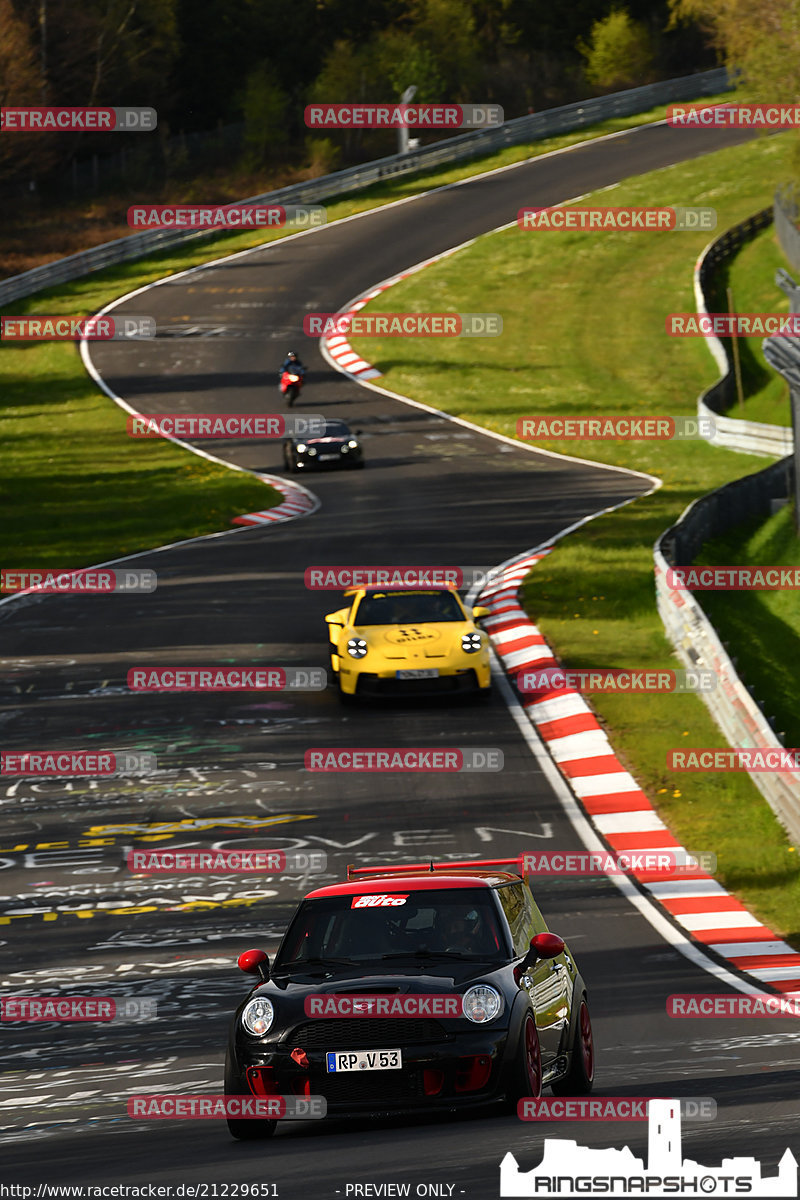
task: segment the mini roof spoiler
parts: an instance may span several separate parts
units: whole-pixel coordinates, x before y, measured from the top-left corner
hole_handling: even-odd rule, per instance
[[[349,864],[347,868],[347,880],[351,881],[365,875],[380,874],[395,874],[401,876],[405,874],[445,873],[449,870],[475,868],[497,867],[514,868],[508,872],[527,880],[530,873],[526,868],[524,855],[513,858],[502,858],[483,860],[469,860],[441,862],[437,863],[430,859],[427,863],[378,866],[360,868]]]

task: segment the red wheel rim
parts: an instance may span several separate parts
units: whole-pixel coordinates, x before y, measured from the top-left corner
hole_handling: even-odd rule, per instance
[[[533,1019],[528,1017],[526,1021],[525,1032],[525,1065],[529,1094],[532,1098],[539,1098],[542,1092],[541,1071],[541,1058],[538,1037]]]
[[[594,1067],[594,1053],[591,1023],[588,1008],[585,1001],[582,1001],[579,1013],[579,1033],[584,1066],[587,1079],[590,1083],[593,1079]]]

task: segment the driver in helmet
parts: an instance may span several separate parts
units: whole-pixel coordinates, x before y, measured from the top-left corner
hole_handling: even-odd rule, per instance
[[[304,376],[306,369],[305,365],[303,365],[295,351],[289,351],[279,371],[279,381],[285,371]]]

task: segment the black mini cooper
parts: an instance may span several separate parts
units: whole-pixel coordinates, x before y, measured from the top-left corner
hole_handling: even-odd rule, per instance
[[[538,1097],[545,1086],[562,1095],[589,1094],[594,1079],[594,1049],[585,983],[564,940],[548,930],[524,876],[508,867],[518,859],[349,870],[347,882],[312,890],[301,903],[284,936],[272,966],[262,950],[249,950],[239,957],[239,967],[259,979],[237,1010],[231,1028],[225,1070],[225,1094],[239,1096],[325,1097],[328,1117],[353,1117],[456,1110]],[[274,1132],[275,1120],[228,1118],[229,1131],[238,1139],[265,1138]]]
[[[357,435],[353,433],[343,420],[326,418],[324,433],[307,437],[296,436],[285,440],[283,444],[284,463],[287,470],[294,473],[318,467],[346,467],[355,468],[364,466],[363,447]]]

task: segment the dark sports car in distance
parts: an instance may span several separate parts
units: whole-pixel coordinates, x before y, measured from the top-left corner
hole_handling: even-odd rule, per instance
[[[594,1050],[585,983],[564,940],[548,930],[525,878],[518,871],[518,859],[348,870],[348,881],[310,891],[291,920],[272,965],[263,951],[249,950],[239,957],[239,967],[259,979],[237,1010],[231,1026],[225,1071],[226,1095],[325,1097],[329,1118],[461,1110],[502,1103],[514,1108],[520,1100],[539,1096],[544,1085],[561,1095],[589,1094],[594,1079]],[[231,1134],[238,1139],[266,1138],[274,1132],[274,1119],[227,1119]],[[406,1015],[385,1015],[405,1006]],[[347,1004],[356,1015],[340,1015]]]
[[[297,472],[316,467],[364,467],[363,449],[357,435],[352,432],[344,421],[337,419],[327,419],[324,433],[313,437],[297,437],[287,438],[283,443],[284,463],[288,471]]]

